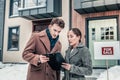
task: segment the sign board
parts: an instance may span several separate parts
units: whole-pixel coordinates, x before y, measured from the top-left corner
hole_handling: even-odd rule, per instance
[[[100,59],[104,60],[111,59],[111,60],[116,59],[120,59],[120,42],[118,41],[111,41],[107,42],[94,42],[94,58],[96,59]]]
[[[110,47],[101,47],[102,51],[102,55],[114,55],[114,52],[112,51],[114,51],[112,46]]]

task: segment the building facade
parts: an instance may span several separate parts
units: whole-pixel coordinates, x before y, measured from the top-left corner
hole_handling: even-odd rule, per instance
[[[65,28],[60,34],[60,41],[62,42],[63,48],[62,46],[62,51],[63,55],[65,54],[65,50],[66,50],[68,46],[67,37],[67,32],[70,28],[75,27],[79,28],[81,31],[83,36],[82,37],[82,42],[90,49],[92,57],[93,65],[93,67],[105,67],[106,65],[105,60],[101,61],[102,60],[95,60],[94,57],[94,50],[93,45],[94,47],[94,41],[119,41],[120,33],[120,28],[119,30],[120,21],[119,23],[120,17],[120,0],[6,0],[5,17],[4,28],[4,32],[3,51],[1,56],[3,62],[18,62],[22,63],[26,62],[22,59],[22,52],[32,32],[36,31],[40,31],[46,28],[52,19],[52,18],[57,17],[64,19],[65,23]],[[119,65],[119,60],[109,60],[109,66]]]
[[[106,67],[106,60],[95,60],[94,57],[94,42],[101,42],[116,41],[120,41],[120,27],[119,29],[120,21],[119,23],[120,19],[120,0],[74,0],[73,3],[74,8],[73,12],[73,16],[72,23],[73,21],[73,26],[77,26],[79,28],[83,31],[82,34],[83,32],[83,37],[85,37],[85,39],[84,39],[86,44],[89,48],[91,52],[92,57],[93,67]],[[119,60],[108,60],[108,63],[109,67],[112,66],[117,65],[119,64]]]
[[[5,34],[4,39],[3,47],[2,60],[4,62],[25,63],[25,62],[22,58],[22,53],[24,48],[32,33],[33,32],[40,31],[46,28],[52,19],[53,18],[57,17],[62,18],[65,22],[66,23],[65,28],[60,35],[60,40],[64,46],[62,48],[63,51],[62,52],[64,55],[64,52],[67,47],[68,43],[64,42],[65,39],[67,42],[67,38],[66,34],[69,29],[69,14],[67,10],[66,12],[66,9],[69,10],[69,5],[65,3],[69,3],[69,0],[64,1],[60,0],[6,0],[5,16],[4,33]],[[64,40],[63,38],[64,36]]]

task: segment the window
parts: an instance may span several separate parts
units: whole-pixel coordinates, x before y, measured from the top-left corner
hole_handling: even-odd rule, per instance
[[[99,0],[81,0],[81,2],[88,2],[97,1]]]
[[[101,30],[101,40],[113,40],[114,38],[114,26],[110,26],[108,27],[102,27]]]
[[[92,28],[92,40],[95,40],[96,38],[95,32],[95,28]]]
[[[10,3],[10,16],[18,16],[18,8],[22,7],[21,6],[21,0],[11,0]]]
[[[10,29],[9,27],[9,31],[8,42],[8,50],[18,50],[19,48],[19,27],[11,27]]]
[[[41,7],[46,7],[46,0],[25,0],[23,1],[24,3],[24,8],[28,8]]]

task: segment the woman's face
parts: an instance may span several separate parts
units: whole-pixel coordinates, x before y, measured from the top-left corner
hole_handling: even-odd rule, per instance
[[[75,47],[79,44],[80,36],[78,36],[75,34],[74,34],[72,30],[70,30],[67,35],[69,44],[70,46]]]

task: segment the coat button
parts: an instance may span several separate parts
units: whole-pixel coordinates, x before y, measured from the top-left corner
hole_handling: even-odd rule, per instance
[[[53,78],[56,76],[52,75]]]
[[[48,73],[45,74],[48,76]]]

